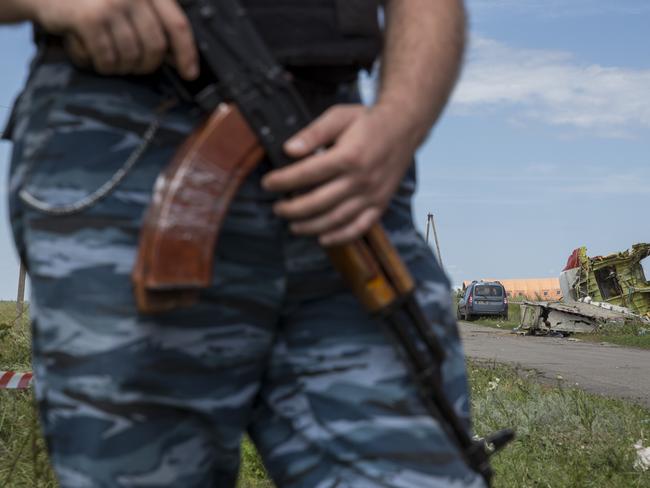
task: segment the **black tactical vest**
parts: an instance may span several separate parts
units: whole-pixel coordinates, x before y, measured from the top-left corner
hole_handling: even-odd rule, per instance
[[[379,54],[382,42],[382,36],[378,20],[378,8],[379,0],[242,0],[258,29],[279,61],[286,66],[300,67],[329,66],[349,67],[358,69],[370,67]]]

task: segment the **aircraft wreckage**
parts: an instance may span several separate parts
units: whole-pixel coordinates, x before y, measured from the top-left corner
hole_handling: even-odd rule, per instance
[[[650,281],[646,278],[650,276],[650,243],[639,243],[628,250],[606,256],[588,257],[586,247],[574,250],[560,276],[560,284],[563,296],[563,302],[523,302],[521,309],[521,323],[518,331],[530,333],[539,333],[558,332],[562,333],[583,332],[593,332],[602,326],[630,322],[650,322]]]

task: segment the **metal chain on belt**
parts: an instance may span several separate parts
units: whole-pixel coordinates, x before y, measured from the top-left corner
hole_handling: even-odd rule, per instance
[[[106,182],[93,192],[77,201],[67,205],[53,205],[38,198],[23,188],[19,193],[20,200],[31,208],[51,216],[67,216],[80,213],[92,207],[113,192],[126,177],[140,160],[153,141],[159,129],[162,116],[172,107],[176,104],[176,100],[166,100],[160,104],[156,111],[156,115],[150,123],[142,136],[142,140],[129,156],[123,165]]]

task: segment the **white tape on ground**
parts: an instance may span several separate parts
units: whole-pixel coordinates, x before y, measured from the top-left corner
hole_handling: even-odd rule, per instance
[[[10,371],[6,372],[0,371],[0,389],[26,389],[30,387],[32,382],[33,375],[31,372],[25,373],[19,373]]]

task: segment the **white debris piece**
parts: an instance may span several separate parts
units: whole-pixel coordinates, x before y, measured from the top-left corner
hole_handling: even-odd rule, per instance
[[[650,467],[650,447],[643,447],[642,439],[633,444],[637,452],[637,457],[634,464],[634,469],[641,471],[647,471]]]
[[[595,301],[589,296],[577,300],[580,302],[592,305],[601,308],[612,311],[619,312],[623,314],[634,316],[639,316],[636,314],[630,309],[626,307],[618,306],[607,302],[603,302]]]
[[[493,381],[489,381],[487,390],[489,391],[493,391],[494,390],[498,387],[500,382],[500,378],[496,377],[495,377]]]

